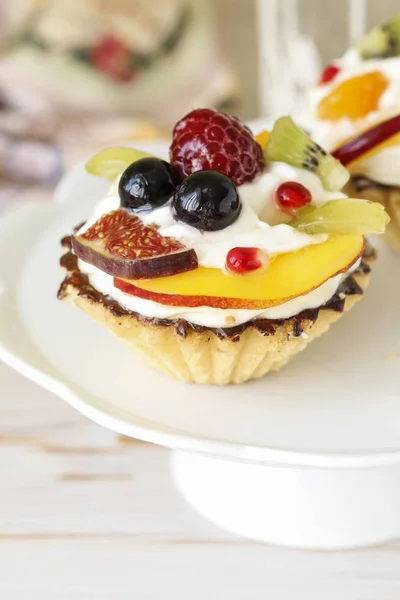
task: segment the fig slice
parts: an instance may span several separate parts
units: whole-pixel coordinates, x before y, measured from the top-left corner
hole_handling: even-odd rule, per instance
[[[123,209],[118,209],[102,216],[98,221],[82,234],[72,236],[72,248],[76,255],[84,261],[91,264],[111,276],[129,279],[149,279],[174,275],[198,268],[197,256],[194,250],[186,247],[177,240],[160,235],[156,225],[145,226],[139,218]]]

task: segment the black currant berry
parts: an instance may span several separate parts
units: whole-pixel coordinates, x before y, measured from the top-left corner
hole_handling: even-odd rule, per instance
[[[137,213],[154,209],[160,207],[170,200],[177,186],[181,180],[175,168],[167,162],[154,157],[147,157],[138,160],[131,164],[124,172],[121,177],[119,184],[119,194],[122,207]]]
[[[172,211],[175,219],[188,224],[202,231],[216,231],[226,228],[237,220],[241,210],[241,205],[236,186],[230,178],[214,170],[197,171],[185,179],[175,190],[172,205]]]

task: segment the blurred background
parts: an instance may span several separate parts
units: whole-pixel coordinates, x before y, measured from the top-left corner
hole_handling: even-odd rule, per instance
[[[210,106],[232,112],[246,120],[290,112],[300,112],[306,90],[315,83],[324,64],[338,56],[367,29],[391,16],[399,7],[395,0],[227,0],[0,0],[0,208],[33,192],[50,197],[52,188],[67,168],[99,147],[127,140],[165,138],[173,125],[186,111],[199,106]]]

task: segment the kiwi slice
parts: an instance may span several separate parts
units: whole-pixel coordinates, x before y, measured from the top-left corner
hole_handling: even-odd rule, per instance
[[[286,116],[278,119],[275,123],[264,151],[264,157],[266,161],[278,161],[285,162],[295,167],[307,169],[319,176],[325,188],[329,191],[338,191],[345,185],[349,178],[349,174],[345,167],[337,160],[323,149],[315,142],[301,129],[296,125],[290,117]]]
[[[375,27],[360,40],[356,46],[360,56],[364,59],[396,57],[400,55],[400,11],[393,18],[381,26]]]

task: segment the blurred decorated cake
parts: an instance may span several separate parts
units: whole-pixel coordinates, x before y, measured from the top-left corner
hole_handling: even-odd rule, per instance
[[[219,106],[235,94],[235,80],[220,51],[208,2],[195,2],[184,0],[39,0],[24,2],[26,18],[15,23],[13,34],[4,48],[0,68],[0,87],[12,102],[29,110],[66,110],[84,112],[128,113],[140,117],[149,117],[170,126],[183,111],[200,104]]]

